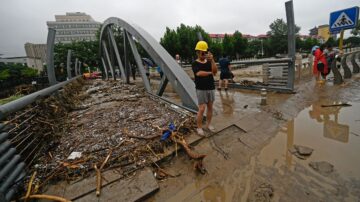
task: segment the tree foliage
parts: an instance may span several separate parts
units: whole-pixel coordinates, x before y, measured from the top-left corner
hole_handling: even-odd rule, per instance
[[[344,40],[344,45],[345,45],[349,47],[353,47],[360,46],[360,37],[357,37],[354,36],[350,37]]]
[[[360,20],[359,18],[357,26],[353,29],[351,30],[351,34],[355,36],[356,36],[360,35]]]
[[[54,52],[54,59],[55,73],[59,81],[60,80],[64,79],[67,72],[66,70],[67,62],[67,56],[68,50],[72,50],[71,55],[72,69],[75,65],[75,57],[84,64],[80,67],[84,73],[85,68],[84,63],[91,67],[98,66],[99,62],[98,60],[99,56],[99,45],[98,41],[74,41],[71,43],[59,43],[55,45]]]
[[[227,55],[233,58],[243,56],[245,53],[247,45],[247,39],[243,38],[242,34],[238,30],[232,35],[226,35],[222,42],[214,41],[211,40],[208,33],[206,33],[202,27],[198,25],[194,27],[188,26],[180,23],[180,26],[173,30],[167,27],[163,37],[161,38],[160,43],[174,58],[177,53],[181,56],[182,60],[188,62],[192,61],[195,57],[195,53],[194,48],[199,39],[197,33],[201,33],[203,40],[207,42],[209,46],[209,50],[213,53],[217,60],[223,54]]]
[[[270,31],[267,32],[267,35],[270,36],[270,43],[271,49],[268,50],[272,56],[278,53],[279,53],[283,54],[287,52],[287,23],[282,19],[276,19],[275,21],[271,23],[269,27]],[[299,28],[296,24],[295,27],[295,34],[297,34],[300,30],[300,26]]]
[[[38,75],[38,71],[36,69],[30,68],[21,64],[7,64],[1,63],[0,66],[0,79],[1,81],[15,79],[28,78],[35,77]]]
[[[223,41],[223,54],[224,54],[228,56],[233,56],[234,54],[234,48],[233,37],[229,36],[230,35],[225,34]]]
[[[201,26],[197,25],[195,27],[189,26],[183,24],[179,24],[181,25],[174,30],[167,27],[164,36],[160,39],[160,43],[174,58],[176,54],[180,54],[182,60],[189,62],[194,59],[195,55],[194,48],[199,39],[198,38],[198,33],[201,33],[203,40],[207,42],[210,48],[212,48],[210,39],[209,34],[205,32]]]
[[[248,42],[247,39],[243,38],[242,33],[236,30],[233,35],[233,43],[234,53],[236,57],[236,58],[240,58],[240,56],[245,54],[246,48],[248,46]]]

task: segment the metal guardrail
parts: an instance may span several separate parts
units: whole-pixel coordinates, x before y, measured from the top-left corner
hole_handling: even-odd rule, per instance
[[[24,172],[25,163],[20,160],[20,155],[16,153],[16,149],[12,146],[10,141],[8,139],[9,133],[3,131],[5,125],[0,125],[0,169],[0,201],[10,201],[16,192],[18,186],[20,181],[25,177],[25,170]]]
[[[39,149],[44,142],[40,139],[38,134],[33,134],[33,132],[26,132],[31,126],[25,127],[25,123],[33,119],[37,115],[36,111],[32,116],[29,112],[34,112],[36,106],[17,116],[8,122],[6,126],[5,124],[0,124],[0,201],[3,202],[11,201],[14,194],[16,194],[18,186],[26,175],[25,167],[27,162],[32,162],[34,158],[35,150]],[[80,77],[76,77],[70,80],[62,82],[37,92],[33,93],[11,102],[0,106],[0,120],[2,120],[11,114],[20,110],[33,103],[38,99],[49,95],[60,89],[65,85]],[[11,127],[12,121],[20,117],[23,119],[21,123]]]
[[[293,91],[294,78],[290,76],[294,72],[289,70],[292,65],[293,61],[291,58],[281,58],[279,59],[266,59],[235,61],[231,61],[230,65],[263,65],[263,86],[260,82],[253,85],[244,85],[241,83],[229,83],[229,87],[240,89],[259,90],[263,88],[270,90],[279,92],[290,93]],[[217,66],[220,65],[216,62]]]
[[[78,78],[79,78],[79,76],[74,78],[57,84],[44,89],[28,95],[3,105],[0,105],[0,121],[4,118],[9,114],[17,111],[32,103],[39,98],[46,96],[61,88],[68,83]]]

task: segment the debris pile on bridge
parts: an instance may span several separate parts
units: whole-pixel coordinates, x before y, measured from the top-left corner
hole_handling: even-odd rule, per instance
[[[111,169],[118,168],[124,176],[146,166],[157,165],[158,155],[164,153],[164,149],[175,145],[182,146],[192,159],[195,159],[197,168],[202,169],[202,160],[206,155],[199,155],[192,151],[183,138],[195,132],[194,117],[188,112],[167,103],[157,98],[149,97],[141,87],[134,85],[126,85],[119,82],[106,82],[98,81],[86,81],[81,93],[76,96],[71,95],[71,90],[57,97],[49,98],[46,105],[59,115],[62,120],[62,131],[56,131],[52,140],[47,138],[48,145],[47,150],[42,152],[42,156],[35,161],[31,168],[31,172],[37,171],[36,179],[42,189],[46,184],[61,181],[76,181],[94,175],[95,171],[105,171]],[[176,127],[176,135],[172,135],[167,140],[159,141],[172,122]],[[43,125],[51,127],[57,124],[57,120],[52,119]],[[59,103],[61,99],[62,108],[51,103]],[[71,100],[66,99],[67,94]]]
[[[62,130],[62,124],[69,110],[76,109],[77,103],[80,103],[86,96],[80,92],[83,83],[82,79],[77,79],[66,85],[63,89],[56,92],[51,96],[38,99],[36,102],[29,105],[24,109],[15,113],[11,114],[2,122],[0,124],[4,126],[3,131],[9,133],[9,141],[12,147],[16,148],[16,152],[20,155],[20,160],[27,165],[27,169],[31,167],[39,156],[44,155],[44,153],[53,147],[52,141]]]

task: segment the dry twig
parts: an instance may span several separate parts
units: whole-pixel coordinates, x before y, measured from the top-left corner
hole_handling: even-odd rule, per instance
[[[27,191],[25,197],[25,201],[27,201],[30,195],[32,188],[33,180],[34,180],[37,173],[36,170],[31,177],[29,182],[28,184]]]
[[[100,196],[102,183],[100,168],[99,170],[98,168],[95,163],[94,167],[96,171],[96,196]]]
[[[27,198],[33,199],[45,199],[54,201],[65,202],[71,202],[71,201],[61,197],[50,195],[46,195],[41,194],[37,195],[31,195]],[[20,200],[24,200],[26,199],[25,197],[21,197],[23,198],[20,198]]]

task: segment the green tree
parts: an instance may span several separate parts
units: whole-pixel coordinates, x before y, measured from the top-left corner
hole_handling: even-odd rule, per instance
[[[303,43],[303,48],[302,46],[303,51],[310,52],[313,46],[318,45],[319,45],[319,41],[315,38],[308,38],[304,40]]]
[[[333,37],[330,37],[325,43],[327,46],[332,47],[337,46],[337,44]]]
[[[194,27],[183,25],[185,24],[181,24],[174,31],[167,27],[163,37],[160,39],[160,43],[174,58],[176,54],[180,54],[182,60],[189,62],[193,60],[195,55],[194,47],[199,40],[197,33],[201,33],[204,41],[208,42],[210,49],[212,48],[210,38],[208,34],[198,25]]]
[[[270,36],[270,43],[271,49],[269,50],[271,55],[275,55],[275,54],[279,53],[283,54],[287,52],[287,26],[286,22],[283,21],[283,19],[276,19],[275,21],[271,23],[269,27],[270,29],[271,30],[266,33]],[[299,27],[295,25],[295,34],[296,34],[300,31],[300,27]]]
[[[98,60],[99,58],[99,42],[97,41],[74,41],[71,43],[66,44],[60,43],[56,44],[54,50],[54,63],[55,67],[56,75],[60,77],[62,76],[63,77],[66,73],[65,66],[66,68],[67,56],[68,50],[72,50],[72,62],[74,62],[75,58],[78,58],[84,65],[84,63],[90,66],[98,66],[99,62]]]
[[[215,58],[215,60],[218,60],[223,54],[223,48],[222,43],[216,42],[212,42],[211,45],[211,51]]]
[[[303,50],[304,45],[304,41],[300,39],[301,38],[297,36],[296,39],[296,49],[298,52],[302,52],[304,49]]]
[[[243,55],[244,55],[247,48],[248,43],[247,39],[243,38],[241,33],[239,31],[235,31],[232,37],[233,39],[233,46],[235,55],[234,55],[238,60],[242,54]]]
[[[27,78],[36,77],[38,74],[37,70],[30,68],[21,64],[2,64],[0,67],[0,80],[11,80],[16,79]]]
[[[0,81],[6,80],[10,78],[10,74],[9,69],[2,69],[4,70],[0,70]]]
[[[246,48],[244,57],[252,57],[260,54],[261,50],[261,40],[254,40],[249,42],[248,43],[248,44]]]
[[[360,37],[357,37],[354,36],[350,37],[344,40],[344,45],[348,46],[346,47],[351,47],[360,46]]]
[[[165,47],[167,51],[168,51],[170,55],[174,56],[178,53],[180,52],[180,41],[177,34],[175,30],[171,30],[170,28],[166,27],[166,30],[164,36],[161,38],[160,43],[163,47]]]
[[[360,20],[359,18],[357,26],[353,29],[351,30],[351,34],[355,36],[360,35]]]
[[[234,52],[234,47],[233,38],[230,36],[226,34],[225,35],[223,41],[223,53],[228,56],[233,57],[235,55]]]

